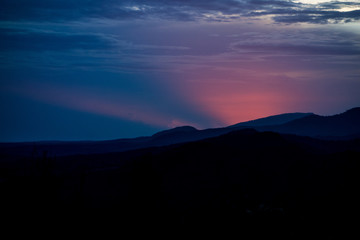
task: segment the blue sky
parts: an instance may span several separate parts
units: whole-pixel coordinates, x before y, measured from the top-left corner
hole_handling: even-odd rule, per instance
[[[220,127],[256,118],[287,112],[313,112],[324,115],[335,114],[360,105],[360,1],[353,1],[223,0],[190,0],[186,1],[174,0],[125,0],[121,1],[109,0],[98,1],[90,0],[71,1],[67,0],[3,0],[0,12],[0,141],[12,141],[108,139],[149,135],[161,130],[182,125],[190,125],[200,128]]]

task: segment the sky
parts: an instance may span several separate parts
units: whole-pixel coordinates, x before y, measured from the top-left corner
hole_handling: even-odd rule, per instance
[[[277,114],[292,112],[312,112],[322,115],[332,115],[360,105],[360,0],[331,1],[323,0],[96,0],[2,0],[0,11],[0,142],[16,141],[65,140],[101,140],[151,135],[158,131],[184,125],[190,125],[200,129],[222,127],[245,121]]]

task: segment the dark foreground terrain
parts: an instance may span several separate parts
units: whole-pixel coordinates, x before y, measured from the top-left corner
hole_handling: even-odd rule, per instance
[[[308,237],[310,230],[317,230],[317,234],[331,238],[341,223],[352,224],[352,217],[357,217],[360,170],[360,140],[330,141],[270,132],[258,132],[252,129],[245,129],[231,132],[217,137],[174,145],[141,149],[127,152],[64,156],[60,157],[52,156],[46,152],[35,152],[28,156],[13,155],[1,152],[0,173],[1,201],[3,216],[13,217],[18,220],[38,216],[45,222],[64,221],[73,221],[79,223],[113,224],[117,226],[147,226],[164,229],[176,226],[192,226],[198,228],[216,229],[222,227],[232,227],[256,237],[274,235],[290,239]],[[346,226],[350,229],[340,234],[347,234],[352,228],[351,224]]]

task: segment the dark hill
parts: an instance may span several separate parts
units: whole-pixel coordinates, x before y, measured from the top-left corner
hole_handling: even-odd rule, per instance
[[[269,237],[270,232],[256,230],[265,226],[278,230],[275,236],[290,239],[306,237],[311,231],[302,225],[295,225],[293,221],[301,219],[307,223],[313,221],[322,236],[333,236],[335,228],[329,226],[346,221],[354,213],[359,200],[357,193],[359,177],[360,140],[342,141],[327,141],[305,137],[246,129],[232,132],[213,138],[163,147],[155,147],[119,153],[81,155],[53,158],[45,156],[34,158],[17,158],[13,161],[1,162],[0,183],[2,191],[2,205],[14,215],[22,216],[18,213],[30,212],[31,217],[50,210],[56,216],[80,211],[82,221],[110,221],[121,227],[120,220],[138,227],[144,226],[161,227],[192,225],[196,227],[215,228],[232,226],[238,228],[242,226],[242,235],[253,222],[255,227],[250,231],[253,236]],[[326,224],[326,232],[319,228],[319,222]],[[256,224],[261,220],[263,225]]]
[[[310,113],[290,113],[273,116],[248,122],[241,123],[225,128],[216,128],[212,129],[198,130],[190,126],[185,126],[159,132],[149,137],[142,137],[130,139],[122,139],[103,141],[58,142],[60,141],[47,142],[9,143],[0,143],[0,154],[4,155],[34,156],[33,157],[41,155],[46,151],[48,155],[55,156],[62,156],[80,154],[95,154],[115,152],[120,152],[144,148],[165,146],[173,144],[196,141],[208,138],[215,137],[237,130],[253,127],[259,131],[269,131],[316,137],[326,139],[342,140],[359,138],[360,134],[360,108],[355,108],[340,114],[326,117],[320,116]]]
[[[266,130],[278,132],[283,133],[288,133],[307,136],[318,137],[341,137],[353,135],[358,135],[360,132],[360,108],[354,108],[343,113],[332,116],[325,116],[311,115],[298,119],[292,121],[278,126],[269,126],[257,128],[260,130]]]
[[[171,129],[162,131],[155,134],[151,137],[156,137],[156,138],[160,137],[169,136],[173,136],[180,133],[187,133],[197,131],[197,129],[191,126],[181,126],[183,127],[178,127]]]
[[[245,122],[242,122],[228,127],[257,127],[261,126],[278,125],[286,123],[294,120],[297,119],[305,117],[305,116],[314,115],[313,113],[286,113],[284,114],[276,115],[258,119]]]
[[[120,152],[144,148],[161,146],[165,146],[173,144],[202,140],[211,137],[215,137],[232,131],[235,129],[227,128],[223,128],[200,130],[194,129],[196,128],[185,126],[163,131],[155,134],[149,137],[142,137],[130,139],[123,139],[104,141],[95,141],[63,142],[59,141],[45,142],[6,143],[0,143],[0,154],[7,155],[30,156],[36,156],[41,155],[45,152],[52,156],[63,156],[79,154],[95,154],[115,152]]]

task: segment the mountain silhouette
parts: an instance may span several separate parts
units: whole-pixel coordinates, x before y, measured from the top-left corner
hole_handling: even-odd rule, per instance
[[[12,143],[0,143],[0,152],[22,156],[27,156],[31,155],[35,152],[41,152],[46,151],[50,154],[58,156],[81,154],[108,153],[109,152],[120,152],[150,147],[157,147],[180,143],[200,140],[221,135],[232,131],[235,129],[227,128],[223,128],[200,130],[187,126],[189,127],[180,127],[159,132],[149,137],[141,137],[130,139],[123,139],[103,141],[80,141],[68,142],[64,141],[38,142]]]
[[[153,137],[158,137],[171,136],[175,135],[179,133],[185,133],[197,131],[197,129],[191,126],[180,126],[182,127],[178,127],[171,129],[162,131],[154,134]]]
[[[276,125],[284,124],[293,120],[305,117],[305,116],[314,115],[313,113],[286,113],[284,114],[276,115],[258,119],[245,122],[242,122],[228,127],[238,127],[242,126],[253,127],[263,126]]]
[[[307,136],[324,138],[339,137],[345,137],[358,136],[360,133],[360,107],[349,110],[343,113],[331,116],[321,116],[313,114],[286,123],[281,125],[273,126],[262,126],[256,129],[262,130],[278,132],[283,133],[289,133],[299,135]]]
[[[112,226],[116,229],[130,225],[140,229],[144,227],[167,229],[175,225],[182,229],[187,226],[206,229],[217,229],[231,226],[236,228],[244,238],[255,239],[274,237],[278,239],[303,239],[314,235],[314,228],[318,239],[331,239],[338,224],[348,221],[357,213],[359,198],[357,193],[360,167],[360,138],[356,138],[359,128],[359,108],[355,108],[341,114],[325,117],[312,114],[294,114],[271,117],[230,127],[200,130],[187,126],[166,130],[147,137],[106,141],[7,143],[0,143],[0,187],[1,191],[0,206],[3,206],[2,217],[14,216],[18,219],[28,216],[37,216],[54,225],[74,219],[76,227],[80,223],[88,228],[90,224]],[[299,220],[316,226],[310,230],[302,225],[293,224]],[[339,140],[326,140],[320,138],[335,137]],[[319,229],[319,223],[327,227]],[[254,124],[251,129],[248,124]]]
[[[271,132],[259,132],[253,129],[235,130],[217,137],[168,146],[147,148],[124,152],[66,156],[54,158],[47,156],[14,158],[0,161],[0,184],[2,191],[1,203],[12,215],[21,216],[25,213],[34,216],[50,210],[54,219],[63,214],[70,217],[73,212],[79,212],[79,222],[111,222],[118,226],[125,226],[120,221],[137,226],[164,227],[189,225],[197,227],[213,228],[233,226],[245,233],[248,226],[255,227],[249,231],[252,237],[269,237],[270,231],[256,231],[265,227],[282,230],[275,235],[300,239],[309,235],[310,230],[293,222],[298,219],[308,222],[313,221],[322,236],[334,236],[329,225],[352,218],[359,200],[357,193],[359,178],[360,143],[358,139],[345,141],[330,141],[301,136],[282,134]],[[319,221],[327,226],[326,231],[318,228]],[[184,131],[199,132],[186,127]],[[173,131],[183,133],[180,128]]]
[[[342,140],[360,138],[360,108],[353,108],[343,113],[332,116],[321,116],[310,113],[289,113],[277,115],[246,122],[239,123],[228,127],[199,130],[190,126],[179,127],[159,132],[149,137],[141,137],[130,139],[122,139],[103,141],[89,141],[67,142],[56,141],[50,142],[5,143],[0,143],[0,152],[11,155],[28,156],[45,151],[54,156],[60,156],[80,154],[88,154],[118,152],[133,150],[151,147],[158,147],[188,142],[197,141],[226,134],[236,130],[249,128],[253,128],[259,131],[268,131],[314,137],[325,139]]]

